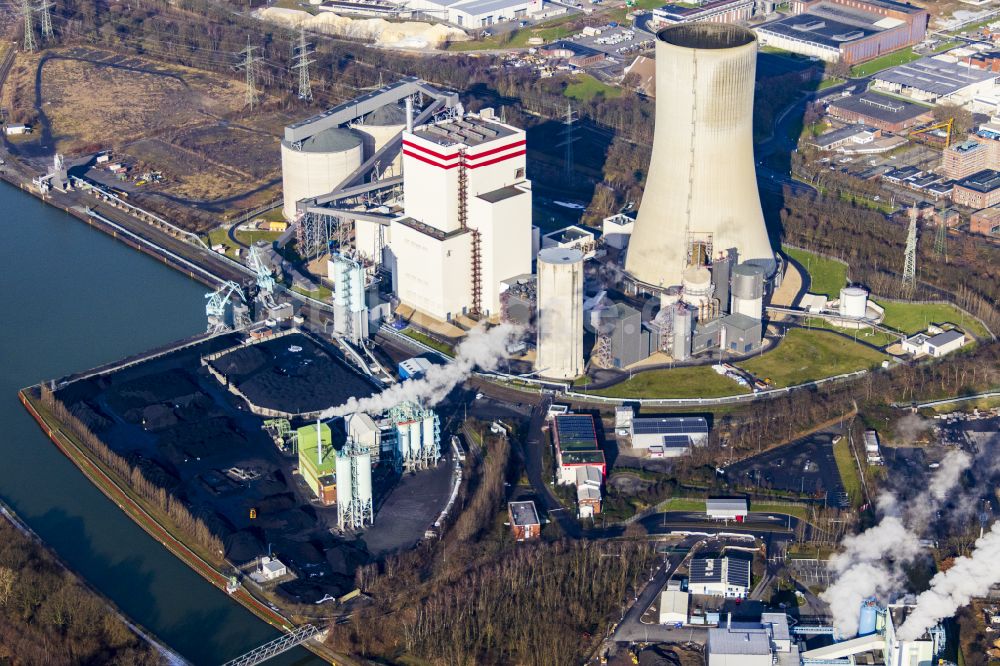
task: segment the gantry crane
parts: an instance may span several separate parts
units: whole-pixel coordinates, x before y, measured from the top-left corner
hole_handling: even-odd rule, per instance
[[[225,319],[226,307],[230,302],[235,292],[245,305],[247,300],[244,292],[240,285],[233,281],[227,281],[221,285],[219,289],[206,295],[206,314],[209,332],[221,332],[228,328]],[[234,313],[234,328],[241,328],[250,323]]]
[[[252,244],[248,254],[247,265],[256,275],[256,282],[258,289],[258,297],[265,308],[272,308],[276,305],[273,297],[276,286],[276,282],[271,269],[267,264],[261,255],[258,246]]]

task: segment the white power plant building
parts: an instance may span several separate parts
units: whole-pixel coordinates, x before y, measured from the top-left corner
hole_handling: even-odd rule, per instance
[[[537,344],[535,368],[540,376],[555,379],[575,379],[585,371],[583,349],[583,286],[584,270],[583,253],[577,249],[548,248],[538,252],[537,269]]]
[[[299,200],[329,193],[362,164],[364,151],[364,138],[358,133],[346,128],[329,128],[298,142],[281,141],[283,216],[290,221],[296,218],[296,204]]]
[[[341,529],[360,529],[373,523],[372,463],[370,454],[367,449],[348,439],[343,449],[338,452],[335,463],[338,524]]]
[[[757,43],[753,32],[740,26],[714,23],[694,23],[666,27],[656,35],[656,69],[657,89],[671,94],[657,96],[654,143],[644,195],[633,230],[625,267],[633,280],[656,291],[682,284],[682,275],[689,266],[702,266],[726,250],[735,249],[741,261],[759,264],[772,274],[776,264],[765,226],[757,188],[752,139],[752,122]]]
[[[524,131],[498,121],[489,108],[476,115],[466,115],[415,128],[403,133],[403,216],[392,220],[388,233],[388,263],[393,275],[393,290],[402,303],[441,321],[465,314],[485,316],[501,312],[501,282],[531,272],[531,183],[525,177],[526,140]],[[372,231],[363,229],[365,223],[359,220],[359,247]]]

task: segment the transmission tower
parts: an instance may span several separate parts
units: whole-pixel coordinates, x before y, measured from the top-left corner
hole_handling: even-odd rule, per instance
[[[564,174],[567,184],[571,183],[573,179],[574,166],[573,145],[575,138],[573,135],[574,125],[576,119],[571,104],[568,103],[564,122],[563,139],[563,144],[565,148],[565,157]]]
[[[34,52],[37,47],[34,34],[33,9],[30,0],[22,0],[21,5],[21,10],[24,21],[24,28],[23,47],[26,52]]]
[[[918,210],[915,202],[909,212],[909,225],[904,254],[904,265],[902,279],[902,286],[904,290],[912,293],[916,285],[916,264],[917,242],[917,228]]]
[[[54,36],[51,18],[51,10],[55,5],[49,0],[42,0],[36,10],[39,12],[41,21],[41,33],[43,41],[48,41],[52,40]]]
[[[939,222],[936,233],[934,248],[936,254],[945,261],[947,261],[947,220],[943,212],[939,216]]]
[[[298,69],[299,75],[299,90],[298,95],[299,99],[306,101],[311,101],[313,99],[309,74],[309,65],[313,63],[308,57],[311,53],[309,46],[306,41],[305,28],[303,24],[300,28],[300,34],[299,43],[297,49],[296,62],[291,69]]]
[[[245,70],[246,89],[245,94],[245,104],[251,111],[259,105],[260,91],[257,87],[257,68],[261,58],[254,54],[257,48],[251,45],[249,36],[248,36],[246,49],[241,53],[244,57],[243,67]]]

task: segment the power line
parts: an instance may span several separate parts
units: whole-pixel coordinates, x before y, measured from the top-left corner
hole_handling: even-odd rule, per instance
[[[902,286],[905,292],[912,294],[916,284],[916,261],[917,239],[917,221],[919,213],[915,201],[909,212],[909,225],[904,254],[904,265],[902,279]]]
[[[54,36],[51,18],[51,9],[55,6],[50,0],[42,0],[37,8],[41,18],[41,28],[42,40],[47,41],[52,40]]]
[[[24,26],[23,47],[26,52],[34,52],[37,46],[35,41],[33,19],[33,10],[29,0],[22,0],[21,9],[24,21]]]
[[[313,98],[309,74],[309,67],[314,61],[307,57],[313,52],[309,50],[309,45],[306,41],[305,25],[300,25],[300,32],[299,43],[297,49],[296,62],[291,69],[297,69],[299,74],[299,90],[298,95],[299,99],[312,102]]]
[[[242,52],[245,57],[242,65],[245,71],[245,81],[246,85],[245,96],[245,105],[252,111],[259,103],[260,92],[256,82],[258,63],[261,58],[253,53],[258,49],[250,44],[250,36],[248,35],[246,49]]]

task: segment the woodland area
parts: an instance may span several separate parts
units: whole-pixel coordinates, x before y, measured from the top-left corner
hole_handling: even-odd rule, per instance
[[[149,666],[163,663],[158,654],[135,634],[101,599],[61,566],[48,552],[5,520],[0,519],[0,663],[15,666],[68,666],[72,665],[115,666]]]

